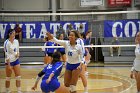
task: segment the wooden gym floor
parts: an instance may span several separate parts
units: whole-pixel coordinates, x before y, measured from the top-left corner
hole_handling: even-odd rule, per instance
[[[89,75],[87,76],[88,80],[88,87],[89,93],[136,93],[136,89],[135,80],[129,78],[131,66],[123,65],[125,66],[116,66],[112,65],[114,66],[102,66],[96,67],[98,66],[92,66],[88,67],[88,69]],[[44,67],[42,66],[25,66],[21,65],[21,74],[22,72],[21,86],[23,93],[42,93],[40,89],[40,85],[38,85],[38,87],[36,91],[32,91],[31,88],[33,86],[37,73]],[[0,93],[4,93],[5,89],[5,71],[4,67],[1,66],[0,69]],[[14,73],[12,74],[11,85],[11,89],[12,93],[16,93],[15,81],[14,77]],[[78,93],[83,93],[83,87],[80,77],[77,86]],[[60,81],[63,85],[63,78],[64,77],[60,78]],[[63,68],[62,74],[64,73],[64,69]]]

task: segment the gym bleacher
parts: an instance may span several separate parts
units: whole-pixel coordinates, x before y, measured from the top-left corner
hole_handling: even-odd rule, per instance
[[[134,54],[135,47],[121,47],[121,56],[119,56],[118,57],[117,52],[114,52],[113,58],[111,55],[110,57],[110,51],[109,47],[104,47],[103,46],[102,51],[104,58],[104,63],[107,64],[115,64],[113,63],[118,64],[116,63],[123,64],[132,64],[134,60],[135,56],[135,52]],[[136,38],[132,37],[122,37],[124,38],[119,38],[120,44],[121,45],[131,45],[135,44],[134,39]],[[113,37],[107,37],[109,38],[104,38],[102,41],[102,45],[111,45],[111,40],[112,42]]]

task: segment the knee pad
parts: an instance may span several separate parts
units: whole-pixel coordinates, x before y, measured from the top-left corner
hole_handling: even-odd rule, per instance
[[[70,85],[71,91],[72,92],[76,91],[76,86],[74,85]]]
[[[20,81],[21,80],[21,76],[19,76],[15,77],[16,80]]]
[[[65,87],[70,91],[71,91],[71,87]]]
[[[10,81],[11,79],[11,77],[6,77],[6,81]]]

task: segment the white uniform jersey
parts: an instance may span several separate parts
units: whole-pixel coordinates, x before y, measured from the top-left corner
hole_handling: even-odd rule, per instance
[[[83,40],[80,38],[79,38],[76,40],[77,44],[80,44],[82,48],[83,57],[83,61],[85,61],[84,55],[85,53],[85,49]]]
[[[16,56],[17,53],[19,53],[19,44],[18,40],[14,39],[13,43],[10,42],[8,38],[4,43],[4,47],[5,57],[5,62],[6,64],[6,59],[9,59],[11,63],[12,62],[13,62],[17,60],[18,58]]]
[[[135,57],[133,65],[132,70],[140,71],[140,44],[137,44],[135,49],[135,53],[136,59]]]
[[[83,54],[81,45],[77,44],[75,46],[71,46],[69,41],[61,40],[59,40],[54,37],[52,41],[61,45],[64,46],[67,58],[67,62],[70,64],[76,64],[81,62],[84,63],[83,58]]]

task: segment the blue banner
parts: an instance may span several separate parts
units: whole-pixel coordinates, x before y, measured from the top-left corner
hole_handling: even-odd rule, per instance
[[[62,25],[62,26],[65,32],[67,29],[69,24],[72,24],[73,28],[77,30],[79,27],[81,22],[83,25],[84,32],[85,31],[89,30],[88,29],[88,22],[86,21],[63,21],[57,22],[51,21],[53,22],[49,22],[43,21],[45,22],[18,22],[19,26],[22,28],[23,38],[44,38],[46,31],[48,31],[55,35],[56,35],[56,33],[60,25]],[[9,29],[11,28],[14,29],[16,24],[18,23],[16,22],[0,22],[0,39],[3,38],[5,38],[8,30]]]
[[[116,21],[108,20],[104,21],[104,37],[115,37],[113,36],[122,37],[135,37],[136,34],[139,30],[140,32],[140,19],[133,19],[135,20],[131,19],[133,20],[120,20]]]

